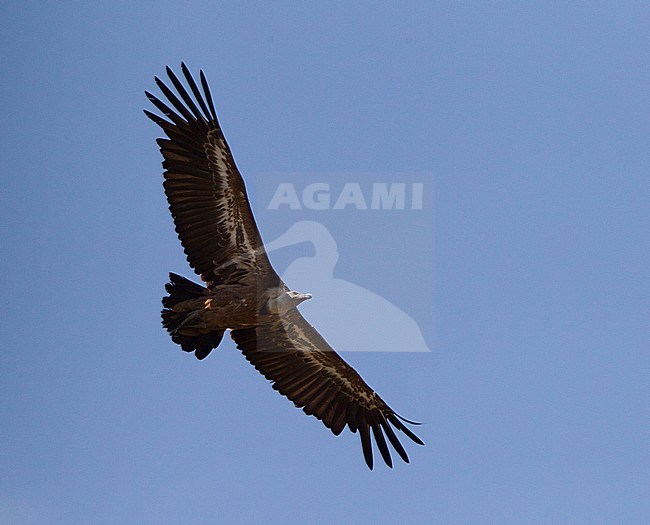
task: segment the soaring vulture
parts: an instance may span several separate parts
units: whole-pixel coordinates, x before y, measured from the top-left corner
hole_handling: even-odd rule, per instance
[[[292,401],[307,414],[315,416],[338,436],[346,426],[354,433],[359,432],[365,461],[371,470],[373,466],[371,433],[386,464],[393,467],[387,439],[404,462],[409,462],[407,454],[395,433],[393,427],[418,444],[424,444],[403,422],[416,424],[397,415],[329,345],[316,329],[305,320],[296,307],[311,295],[291,291],[274,270],[267,255],[248,200],[244,183],[219,125],[212,98],[204,73],[200,72],[201,90],[185,65],[180,64],[188,90],[168,66],[166,70],[177,95],[156,76],[155,81],[170,105],[146,91],[146,96],[167,119],[145,110],[145,114],[162,128],[167,137],[156,140],[163,156],[164,188],[178,235],[190,265],[206,285],[199,285],[173,273],[165,287],[168,295],[163,298],[162,323],[176,343],[186,352],[194,352],[197,359],[204,359],[221,341],[226,329],[249,362],[272,383],[273,388]]]

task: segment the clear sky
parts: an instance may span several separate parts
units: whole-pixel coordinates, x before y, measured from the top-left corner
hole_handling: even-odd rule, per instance
[[[2,230],[0,404],[0,524],[414,523],[647,523],[650,518],[648,271],[649,267],[649,7],[644,2],[513,2],[273,3],[159,2],[2,2],[1,226]],[[425,423],[417,429],[426,447],[405,443],[412,463],[365,468],[358,437],[347,431],[337,438],[271,389],[228,340],[203,363],[180,351],[160,326],[159,309],[168,270],[191,277],[164,200],[157,127],[146,119],[144,90],[156,90],[152,77],[181,62],[206,70],[224,131],[244,176],[264,240],[273,242],[302,220],[323,225],[335,243],[338,259],[327,279],[396,308],[400,321],[382,323],[393,348],[340,348],[358,337],[378,315],[371,305],[358,307],[358,333],[346,314],[332,336],[345,357],[398,413]],[[369,208],[374,183],[405,185],[404,209],[333,208],[347,183],[359,188]],[[280,273],[319,254],[316,245],[305,238],[271,253]],[[307,317],[345,311],[319,278],[306,291],[325,290],[301,308]],[[317,211],[304,204],[304,188],[329,183],[330,206]],[[270,205],[281,182],[296,188],[302,209]],[[407,351],[408,327],[417,325],[430,351]],[[412,184],[422,184],[421,210],[410,206]]]

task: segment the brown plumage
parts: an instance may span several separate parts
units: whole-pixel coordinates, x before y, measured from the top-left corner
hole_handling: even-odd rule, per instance
[[[404,462],[410,461],[394,431],[393,426],[418,444],[424,443],[401,422],[417,424],[399,417],[329,345],[321,335],[299,313],[296,305],[312,296],[291,291],[273,269],[266,253],[249,204],[245,186],[219,125],[212,98],[204,74],[200,72],[201,91],[184,64],[180,65],[192,96],[168,67],[167,73],[178,95],[157,78],[156,82],[171,107],[146,91],[147,97],[169,120],[145,110],[146,115],[162,128],[168,138],[157,140],[164,159],[164,188],[178,235],[190,265],[205,283],[205,287],[172,273],[163,302],[162,319],[173,340],[185,350],[202,359],[218,346],[227,330],[248,361],[262,374],[273,383],[273,387],[309,415],[314,415],[338,436],[346,426],[354,433],[359,432],[364,457],[369,469],[373,467],[371,433],[386,464],[393,467],[387,439]]]

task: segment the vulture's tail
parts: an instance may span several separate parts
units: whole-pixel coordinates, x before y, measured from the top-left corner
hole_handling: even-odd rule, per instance
[[[169,281],[165,287],[168,295],[162,298],[163,309],[161,313],[163,326],[170,334],[174,342],[181,346],[185,352],[195,352],[196,359],[204,359],[212,350],[218,346],[224,335],[223,331],[197,335],[184,335],[179,333],[178,329],[193,312],[175,312],[171,309],[179,303],[191,299],[196,299],[205,296],[206,288],[174,273],[169,273]]]

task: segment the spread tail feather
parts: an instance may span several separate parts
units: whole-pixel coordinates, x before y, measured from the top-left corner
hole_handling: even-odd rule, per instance
[[[187,352],[195,352],[196,359],[204,359],[213,349],[217,347],[223,338],[224,332],[220,331],[197,335],[181,335],[178,330],[192,312],[173,312],[173,307],[182,302],[187,300],[199,298],[205,295],[206,288],[174,273],[169,273],[169,281],[165,286],[168,295],[162,298],[163,309],[161,313],[163,326],[170,334],[172,340]]]

